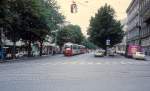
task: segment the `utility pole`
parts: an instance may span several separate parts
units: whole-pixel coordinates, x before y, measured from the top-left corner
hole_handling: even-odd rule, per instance
[[[139,46],[141,46],[141,25],[140,12],[140,0],[138,0],[138,23],[137,27],[139,32]]]
[[[110,39],[107,39],[106,42],[106,56],[108,56],[108,51],[110,43]]]
[[[3,41],[4,37],[3,39],[4,35],[3,37],[3,28],[0,28],[0,38],[1,36],[0,41],[1,45],[0,43],[1,47],[1,52],[0,50],[1,56],[1,61],[5,60],[4,59],[4,53],[3,46],[4,48]]]

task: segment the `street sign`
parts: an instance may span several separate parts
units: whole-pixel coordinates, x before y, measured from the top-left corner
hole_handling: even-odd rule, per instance
[[[109,46],[110,44],[110,40],[108,38],[106,41],[106,45]]]

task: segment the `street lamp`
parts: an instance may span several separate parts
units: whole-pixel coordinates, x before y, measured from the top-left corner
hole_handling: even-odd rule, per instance
[[[141,26],[139,25],[135,26],[138,28],[139,32],[139,44],[141,47]],[[140,19],[139,18],[139,20],[140,20]]]
[[[106,54],[108,57],[108,46],[110,46],[110,40],[109,37],[106,41]]]

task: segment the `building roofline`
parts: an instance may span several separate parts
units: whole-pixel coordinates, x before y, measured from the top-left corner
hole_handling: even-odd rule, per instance
[[[126,12],[128,12],[132,6],[135,1],[136,0],[132,0],[127,9]]]

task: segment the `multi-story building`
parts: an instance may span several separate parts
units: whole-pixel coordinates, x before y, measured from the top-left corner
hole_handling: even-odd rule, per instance
[[[132,0],[127,10],[127,20],[128,18],[127,23],[127,44],[135,44],[143,46],[144,50],[147,55],[150,55],[150,0]]]
[[[149,55],[150,55],[150,0],[139,0],[140,5],[138,6],[140,7],[139,10],[140,23],[141,29],[140,33],[141,45],[142,45],[144,49],[146,54]]]
[[[139,4],[138,0],[132,0],[132,1],[129,6],[126,12],[127,12],[127,33],[126,31],[127,35],[127,44],[139,44],[139,28],[138,30],[137,26],[139,23],[140,18],[139,20],[140,17],[138,15],[139,11],[138,13],[139,8]]]

